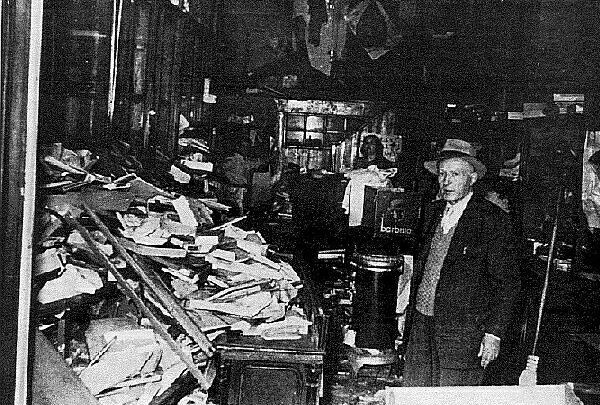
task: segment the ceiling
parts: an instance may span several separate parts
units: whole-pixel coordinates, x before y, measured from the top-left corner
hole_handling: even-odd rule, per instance
[[[600,4],[591,0],[490,0],[455,1],[445,0],[364,0],[294,0],[235,0],[227,2],[219,2],[218,37],[216,72],[227,85],[244,87],[262,85],[286,93],[327,93],[366,99],[406,100],[444,95],[506,105],[522,103],[524,95],[532,102],[554,92],[594,92],[599,71],[600,45]],[[314,55],[315,43],[335,55],[328,69],[322,69]],[[299,76],[295,88],[282,88],[280,77],[291,74]],[[387,52],[375,60],[368,51],[378,47]],[[361,5],[367,7],[357,19],[353,14]],[[355,23],[352,31],[347,19]]]

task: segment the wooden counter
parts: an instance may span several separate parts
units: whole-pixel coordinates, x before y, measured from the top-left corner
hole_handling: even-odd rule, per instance
[[[296,340],[267,340],[254,336],[228,335],[227,340],[216,345],[219,364],[219,373],[218,382],[221,404],[240,405],[307,405],[318,404],[322,389],[322,382],[325,335],[328,323],[323,317],[318,319],[309,329],[309,333]]]

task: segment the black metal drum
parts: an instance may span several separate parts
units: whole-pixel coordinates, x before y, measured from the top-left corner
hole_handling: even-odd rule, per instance
[[[356,334],[355,346],[362,348],[369,348],[381,350],[393,349],[397,331],[395,315],[397,296],[397,289],[399,277],[403,272],[403,256],[385,254],[378,252],[364,252],[359,249],[352,256],[350,264],[355,272],[355,295],[353,299],[353,323]]]

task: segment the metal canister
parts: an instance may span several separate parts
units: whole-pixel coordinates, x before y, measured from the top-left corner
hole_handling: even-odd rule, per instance
[[[352,256],[350,264],[355,271],[355,288],[356,292],[353,301],[353,323],[356,334],[355,346],[362,348],[369,348],[381,350],[393,349],[397,331],[395,316],[398,280],[403,271],[403,256],[398,254],[387,254],[379,252],[368,252],[357,250]]]

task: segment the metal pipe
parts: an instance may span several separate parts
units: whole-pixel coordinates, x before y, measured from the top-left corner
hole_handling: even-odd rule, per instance
[[[555,215],[552,232],[548,255],[547,259],[544,283],[541,295],[540,304],[538,312],[537,324],[532,352],[532,355],[535,355],[541,325],[542,317],[546,299],[549,282],[549,277],[554,257],[555,247],[561,203],[565,190],[564,186],[561,185],[555,206]]]

